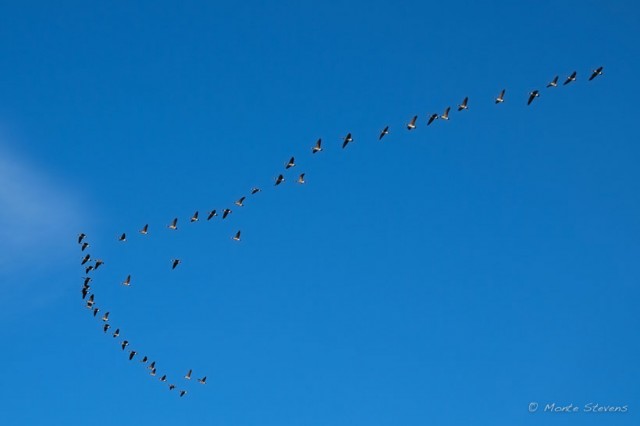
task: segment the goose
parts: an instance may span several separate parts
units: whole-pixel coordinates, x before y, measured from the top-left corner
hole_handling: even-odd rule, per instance
[[[427,125],[428,126],[434,122],[435,120],[439,118],[439,114],[437,113],[433,113],[429,118]]]
[[[93,309],[93,316],[96,317],[98,312],[99,312],[99,307],[98,309],[97,307]]]
[[[107,330],[111,327],[110,326],[107,322],[106,325],[105,323],[103,327],[103,331],[106,335]]]
[[[95,263],[95,270],[97,270],[100,266],[104,264],[104,261],[100,259],[97,259]]]
[[[530,91],[528,100],[527,105],[530,105],[535,98],[540,96],[538,90],[535,90],[531,92]]]
[[[281,184],[281,183],[285,181],[285,180],[282,174],[280,174],[276,179],[275,186],[277,186]]]
[[[119,336],[120,332],[119,327],[118,330],[117,328],[113,334],[113,337],[116,338]]]
[[[303,174],[300,174],[298,178],[297,183],[302,184],[306,183],[305,182],[305,178],[304,180],[305,174],[306,173],[301,173]]]
[[[206,384],[206,376],[202,377],[204,378],[198,379],[198,382],[202,384]]]
[[[212,209],[208,214],[207,220],[209,221],[210,220],[214,217],[217,216],[217,212],[216,209]]]
[[[380,140],[389,133],[389,126],[387,126],[380,132],[379,139]]]
[[[198,217],[199,213],[197,210],[192,216],[190,220],[191,223],[195,222],[199,220]]]
[[[90,254],[88,254],[84,256],[81,261],[81,265],[85,265],[91,258]]]
[[[176,218],[173,219],[173,220],[167,227],[172,230],[177,230],[177,223],[178,219]]]
[[[232,214],[232,210],[231,210],[227,208],[227,209],[224,210],[223,213],[222,219],[225,219],[231,212]]]
[[[256,193],[261,192],[261,189],[257,187],[253,187],[255,188],[252,188],[250,193],[252,194],[250,195],[258,194]]]
[[[452,107],[447,107],[444,112],[440,117],[441,119],[445,120],[449,120],[449,116],[450,108]]]
[[[141,363],[146,363],[148,361],[148,357],[146,356],[145,355],[141,361]]]
[[[137,353],[136,351],[130,351],[129,358],[129,360],[132,360]]]
[[[406,126],[408,130],[412,130],[416,128],[416,122],[419,116],[415,115],[410,122]]]
[[[89,282],[93,279],[90,277],[84,277],[84,281],[83,284],[84,286],[88,286]]]
[[[351,133],[348,133],[344,138],[342,146],[343,150],[349,143],[353,142],[353,139]]]
[[[123,280],[122,285],[126,286],[130,286],[131,276],[132,275],[128,275],[124,281]]]
[[[89,243],[85,242],[83,244],[82,242],[81,251],[83,251],[90,246]]]
[[[244,196],[242,197],[235,202],[234,204],[240,207],[244,206],[243,202],[247,198]]]
[[[95,269],[93,265],[90,265],[85,268],[85,273],[88,274],[93,270]]]
[[[152,362],[151,362],[149,366],[146,368],[149,368],[151,370],[155,369],[155,366],[156,362],[154,361]]]
[[[93,307],[94,301],[94,294],[91,294],[91,295],[87,301],[86,306],[89,310],[90,309]]]
[[[108,320],[108,319],[110,312],[107,312],[103,315],[102,320],[102,321],[107,322]]]
[[[321,145],[322,141],[320,137],[316,142],[316,143],[312,148],[312,154],[314,154],[318,152],[322,151],[322,149]]]
[[[504,98],[506,89],[503,89],[498,96],[498,97],[495,98],[495,102],[496,104],[500,104],[500,103],[504,102]]]
[[[588,80],[590,81],[599,76],[603,74],[603,66],[601,66],[591,72],[592,73]]]
[[[174,389],[175,389],[176,386],[173,384],[169,384],[168,386],[170,391]]]
[[[124,349],[125,351],[126,346],[130,345],[128,344],[130,343],[126,340],[124,340],[121,345],[123,351]]]
[[[138,232],[143,235],[147,235],[148,233],[148,229],[149,225],[147,224],[145,224],[143,228]]]
[[[291,157],[289,161],[286,163],[285,164],[285,169],[288,169],[295,166],[295,158],[293,157]]]
[[[548,88],[552,87],[556,87],[557,85],[558,80],[559,76],[556,75],[552,81],[548,83],[546,87]]]
[[[240,241],[241,238],[240,237],[241,231],[240,230],[231,238],[236,241]]]
[[[166,374],[162,376],[159,380],[162,382],[166,382],[166,378],[167,378]]]
[[[463,101],[459,106],[458,104],[458,111],[460,111],[468,109],[468,105],[467,107],[468,101],[468,97],[465,97]]]
[[[185,390],[181,390],[179,395],[181,396],[179,397],[182,397],[187,394],[187,391]]]
[[[82,233],[81,232],[78,236],[78,244],[81,244],[84,239],[86,238],[86,234]]]
[[[172,259],[172,270],[174,270],[181,262],[181,260],[179,259]]]
[[[152,370],[151,368],[150,375],[152,376],[156,376],[156,370],[154,367]]]
[[[127,241],[126,240],[126,233],[122,233],[118,238],[118,241],[123,242]]]
[[[190,380],[191,378],[192,370],[190,369],[186,375],[184,377],[185,379]]]
[[[84,287],[83,286],[81,293],[82,291],[82,299],[85,299],[88,293],[90,287],[88,286]]]
[[[567,78],[563,84],[564,85],[566,85],[576,80],[576,78],[577,72],[575,71],[568,77]]]

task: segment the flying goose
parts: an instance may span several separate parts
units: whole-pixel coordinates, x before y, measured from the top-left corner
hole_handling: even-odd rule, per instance
[[[533,90],[535,91],[530,92],[528,100],[527,105],[530,105],[535,98],[540,96],[538,90]]]
[[[202,377],[204,378],[198,379],[198,382],[202,384],[206,384],[206,376]]]
[[[465,97],[461,104],[459,105],[458,106],[458,111],[460,111],[468,109],[468,105],[467,107],[468,101],[468,97]]]
[[[147,235],[148,233],[148,229],[149,225],[147,224],[145,224],[143,228],[138,232],[143,235]]]
[[[305,178],[304,180],[305,174],[306,173],[301,173],[303,174],[300,174],[298,178],[297,183],[302,184],[306,183],[305,182]]]
[[[171,390],[175,389],[175,385],[174,384],[170,384],[168,385],[169,389],[170,390]]]
[[[149,366],[146,368],[149,368],[151,370],[155,369],[155,366],[156,362],[154,361],[152,362],[151,362]]]
[[[444,112],[440,117],[441,119],[445,120],[449,120],[449,116],[450,108],[452,107],[447,107]]]
[[[122,349],[123,351],[126,347],[127,345],[128,347],[129,343],[127,340],[124,340],[122,343]]]
[[[141,361],[141,363],[146,363],[148,361],[148,357],[146,356],[145,355]]]
[[[113,337],[116,338],[119,336],[120,332],[119,327],[118,330],[117,328],[113,334]]]
[[[286,163],[285,164],[285,169],[288,169],[295,166],[295,158],[293,157],[291,157],[289,161]]]
[[[211,220],[213,217],[217,216],[217,212],[216,209],[212,209],[214,210],[211,210],[208,214],[207,220]]]
[[[348,133],[344,138],[342,146],[343,150],[349,143],[353,142],[353,139],[351,133]]]
[[[275,186],[277,186],[281,184],[285,180],[282,174],[278,174],[280,175],[276,178]]]
[[[504,98],[506,89],[503,89],[498,96],[498,97],[495,98],[495,102],[496,104],[500,104],[500,103],[504,102]]]
[[[130,350],[129,359],[130,360],[132,360],[137,353],[137,352],[132,350],[131,352]]]
[[[556,87],[557,85],[558,80],[559,76],[557,74],[552,81],[548,83],[546,87],[548,88],[552,87]]]
[[[154,367],[152,370],[151,368],[150,375],[152,376],[156,376],[156,370]]]
[[[379,136],[379,140],[380,140],[389,133],[389,126],[386,126],[381,132]]]
[[[93,316],[96,317],[98,312],[99,312],[99,307],[98,309],[97,307],[93,309]]]
[[[236,235],[231,238],[236,241],[240,241],[240,236],[241,232],[240,230],[235,234]]]
[[[86,254],[82,259],[81,261],[81,265],[84,265],[91,259],[90,254]]]
[[[243,202],[247,198],[244,196],[242,197],[235,202],[234,204],[240,207],[244,206]]]
[[[434,122],[435,120],[439,118],[439,114],[437,113],[433,113],[429,118],[427,125],[428,126]]]
[[[126,286],[130,286],[131,276],[132,275],[128,275],[124,281],[123,280],[122,285]]]
[[[261,189],[257,187],[253,187],[255,188],[252,188],[251,193],[250,191],[251,195],[257,194],[255,193],[261,192]]]
[[[85,273],[88,274],[93,270],[95,269],[93,265],[90,265],[85,268]]]
[[[82,242],[81,251],[83,251],[90,246],[89,243],[85,242],[83,244]]]
[[[89,310],[90,309],[93,307],[94,301],[94,294],[91,294],[91,295],[87,301],[86,306]]]
[[[172,259],[172,270],[176,268],[181,262],[181,260],[179,259]]]
[[[81,232],[78,236],[78,244],[81,244],[84,239],[85,237],[86,239],[86,234],[82,233]]]
[[[90,287],[89,286],[85,286],[84,288],[83,286],[81,293],[82,291],[82,299],[85,299],[88,293]]]
[[[322,141],[320,137],[316,142],[316,143],[312,148],[312,153],[314,154],[318,152],[322,151],[321,143]]]
[[[167,378],[166,374],[162,376],[159,380],[162,382],[166,382],[166,376]]]
[[[108,320],[108,319],[110,312],[107,312],[103,315],[102,320],[102,321],[107,322]]]
[[[123,242],[127,241],[126,240],[126,233],[122,233],[118,238],[118,241]]]
[[[173,219],[173,220],[167,227],[172,230],[177,230],[177,223],[178,219],[176,218]]]
[[[199,213],[197,210],[192,216],[190,220],[190,222],[195,222],[199,220],[198,218],[199,214]]]
[[[181,390],[179,395],[181,396],[179,397],[182,397],[187,394],[187,391],[185,390]]]
[[[231,212],[232,214],[232,210],[231,210],[227,208],[227,209],[224,210],[223,213],[222,219],[225,219]]]
[[[84,277],[84,281],[83,285],[86,286],[88,286],[89,282],[93,279],[90,277]]]
[[[406,126],[408,130],[412,130],[416,128],[416,122],[419,116],[415,115],[410,122]]]
[[[100,266],[104,264],[104,261],[100,259],[97,259],[95,263],[95,270],[97,270]]]
[[[186,375],[184,377],[185,379],[190,380],[191,378],[192,370],[190,369]]]
[[[575,71],[568,77],[567,78],[563,84],[564,85],[566,85],[576,80],[576,78],[577,72]]]
[[[107,330],[110,328],[110,324],[106,323],[106,325],[105,323],[103,327],[103,331],[106,335]]]
[[[603,66],[601,66],[592,71],[592,73],[588,80],[590,81],[592,80],[598,76],[603,74]]]

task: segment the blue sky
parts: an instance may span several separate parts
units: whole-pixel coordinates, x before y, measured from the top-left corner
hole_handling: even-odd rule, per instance
[[[638,424],[640,386],[638,327],[640,216],[637,126],[640,9],[634,1],[506,2],[455,4],[436,2],[300,2],[271,5],[260,2],[55,2],[0,2],[0,221],[0,340],[2,424],[115,424],[334,425],[443,425]],[[118,340],[102,333],[102,321],[91,316],[79,294],[84,274],[76,235],[87,232],[91,255],[107,263],[92,275],[97,305],[123,333]],[[527,412],[529,403],[628,405],[627,414]],[[124,337],[135,351],[156,361],[159,373],[190,393],[180,398],[118,347]],[[469,95],[469,109],[425,127],[428,115],[460,102]],[[544,88],[556,74],[562,80],[576,69],[579,79],[566,87]],[[229,219],[202,220],[207,210],[233,208]],[[180,378],[190,369],[209,378],[206,387]],[[255,186],[264,189],[239,208],[232,203]],[[605,74],[588,83],[588,73],[602,64]],[[311,147],[321,136],[325,151],[312,156]],[[529,90],[542,91],[530,107],[525,106]],[[507,100],[497,107],[492,100],[505,87]],[[418,113],[417,129],[409,132],[403,126]],[[345,133],[352,132],[355,143],[340,149]],[[376,135],[387,124],[392,132],[380,143]],[[177,232],[165,228],[174,217],[180,218]],[[297,166],[285,172],[284,163],[295,155]],[[283,172],[287,182],[276,188],[272,183]],[[172,272],[170,259],[178,257],[183,262]],[[124,244],[116,240],[122,231],[130,236]],[[136,232],[149,222],[149,236]],[[304,171],[307,184],[293,183]],[[196,209],[201,221],[187,223]],[[119,285],[131,273],[131,287]],[[230,240],[241,229],[241,242]]]

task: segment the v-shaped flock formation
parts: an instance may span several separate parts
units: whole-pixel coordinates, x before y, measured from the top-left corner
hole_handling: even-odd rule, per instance
[[[91,255],[87,253],[81,259],[81,265],[85,267],[85,275],[81,292],[86,308],[104,323],[103,330],[105,334],[111,329],[109,311],[104,312],[102,316],[97,316],[101,311],[96,304],[95,295],[91,290],[92,273],[98,270],[105,263],[100,259],[93,259]],[[285,174],[297,165],[295,156],[291,156],[284,164],[285,173],[280,173],[275,177],[273,187],[278,187],[286,181]],[[442,114],[433,113],[428,116],[426,126],[430,126],[437,120],[449,121],[451,106],[446,106]],[[85,234],[80,233],[77,240],[82,253],[90,247]],[[407,131],[414,131],[418,126],[419,115],[414,115],[406,125]],[[540,96],[540,89],[530,91],[526,100],[527,105],[531,105],[534,100]],[[323,151],[322,139],[320,137],[311,148],[311,154],[316,154]],[[165,226],[169,231],[178,231],[179,218],[175,217]],[[469,110],[469,97],[465,97],[456,108],[458,112]],[[342,139],[342,148],[344,149],[355,140],[349,131]],[[498,105],[505,102],[506,89],[502,89],[494,99],[494,103]],[[390,133],[390,126],[386,125],[378,134],[378,141],[386,138]],[[590,81],[603,74],[603,67],[601,66],[592,71],[588,79]],[[573,71],[564,81],[563,86],[577,81],[577,72]],[[144,224],[138,233],[144,237],[150,234],[150,224]],[[218,216],[218,209],[208,210],[206,221],[210,221]],[[158,375],[155,361],[151,361],[147,366],[152,376]],[[558,87],[559,76],[555,76],[546,86],[547,89]],[[238,207],[244,207],[248,196],[243,196],[232,203]],[[233,211],[228,206],[222,210],[221,219],[226,220]],[[192,224],[199,221],[199,212],[197,209],[187,221]],[[169,261],[171,269],[175,269],[182,263],[181,259],[176,258]],[[129,273],[120,284],[127,287],[132,285],[132,277]],[[305,184],[305,173],[300,173],[294,181],[299,184]],[[241,238],[241,229],[231,236],[232,241],[240,242]],[[121,340],[120,345],[123,352],[131,345],[128,340]],[[249,191],[249,195],[253,196],[263,191],[258,187],[254,187]],[[121,242],[126,242],[128,237],[125,231],[116,238]],[[138,352],[132,349],[128,353],[128,359],[132,361]],[[120,328],[116,328],[112,333],[113,339],[121,336]],[[189,370],[183,379],[191,380],[192,370]],[[167,375],[163,374],[159,379],[163,383],[168,381]],[[206,384],[206,376],[196,380],[201,384]],[[146,364],[149,360],[147,356],[143,356],[140,362]],[[187,394],[187,390],[181,390],[177,393],[181,397]],[[169,390],[174,390],[177,386],[171,382],[168,386]]]

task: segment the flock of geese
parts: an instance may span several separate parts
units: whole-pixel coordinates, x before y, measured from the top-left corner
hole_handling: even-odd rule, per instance
[[[105,263],[100,259],[92,260],[91,255],[87,254],[82,257],[81,265],[85,267],[85,275],[81,291],[83,301],[86,301],[85,306],[93,315],[93,317],[98,318],[103,322],[103,331],[105,334],[110,333],[114,339],[121,338],[121,332],[117,326],[111,334],[110,312],[106,311],[100,316],[101,309],[96,305],[95,294],[92,290],[91,285],[92,278],[89,273],[96,270]],[[167,383],[169,391],[173,391],[177,385],[168,381],[167,373],[160,375],[156,366],[156,361],[151,361],[148,356],[142,356],[140,360],[141,364],[148,364],[147,367],[151,376],[158,377],[160,383]],[[128,350],[128,360],[132,362],[139,353],[133,349],[126,349],[131,345],[127,339],[121,339],[120,344],[122,351]],[[90,245],[87,240],[86,234],[80,232],[77,241],[83,253]],[[201,384],[206,384],[207,376],[201,378],[197,378],[197,382]],[[192,370],[190,369],[184,377],[185,380],[191,380]],[[182,389],[177,392],[180,397],[184,397],[188,390]],[[131,279],[129,275],[122,284],[129,285]],[[123,239],[124,234],[119,238]],[[90,262],[94,263],[87,265]],[[178,264],[174,264],[174,267]]]
[[[81,258],[81,265],[85,267],[85,275],[82,288],[82,299],[86,301],[86,308],[92,312],[94,317],[98,317],[100,310],[95,304],[95,296],[91,290],[91,273],[98,270],[105,262],[100,259],[94,259],[87,253]],[[285,173],[280,173],[275,177],[273,186],[277,187],[286,181],[285,174],[297,164],[293,155],[284,165]],[[451,107],[447,105],[442,114],[434,113],[428,116],[426,126],[430,126],[437,120],[443,120],[448,121]],[[237,207],[243,207],[248,195],[253,196],[263,191],[258,187],[253,187],[246,196],[242,196],[232,204]],[[80,233],[77,241],[83,253],[89,246],[85,234]],[[109,316],[110,312],[106,311],[100,318],[104,323],[103,328],[105,335],[110,329]],[[415,114],[406,125],[408,132],[416,129],[419,116]],[[311,148],[312,155],[323,151],[322,140],[320,137]],[[540,96],[540,89],[529,92],[526,104],[531,105],[534,100]],[[349,131],[342,139],[342,148],[344,149],[355,140]],[[469,109],[469,97],[465,97],[457,107],[457,111],[461,112]],[[501,104],[505,102],[506,89],[502,89],[494,99],[495,104]],[[167,230],[178,231],[179,218],[175,217],[166,226]],[[601,66],[592,71],[588,79],[590,81],[603,74],[603,67]],[[577,81],[577,72],[573,71],[564,81],[563,86]],[[205,220],[210,221],[218,216],[218,209],[212,209],[207,212]],[[559,76],[557,75],[546,85],[547,90],[558,86]],[[390,132],[390,128],[387,124],[379,133],[378,140],[385,138]],[[152,376],[159,374],[156,370],[156,361],[151,361],[147,366]],[[145,224],[138,232],[141,236],[147,236],[150,232],[150,224]],[[200,221],[199,211],[195,211],[188,220],[188,224]],[[171,270],[175,269],[183,262],[180,258],[170,259]],[[226,220],[233,211],[227,207],[221,210],[221,219]],[[124,286],[131,286],[132,278],[129,273],[120,284]],[[300,173],[294,180],[299,184],[305,184],[305,173]],[[241,230],[239,230],[230,238],[238,243],[241,239]],[[123,232],[116,238],[120,242],[126,242],[128,237],[127,233]],[[128,360],[133,360],[138,353],[136,350],[129,350]],[[124,352],[129,345],[129,340],[121,340],[121,347]],[[120,337],[120,329],[116,328],[112,335],[114,339]],[[189,370],[183,379],[191,380],[192,370]],[[168,381],[167,375],[163,374],[159,379],[163,383]],[[201,384],[206,384],[206,376],[196,380]],[[172,390],[176,389],[176,384],[168,383],[168,389]],[[143,356],[140,362],[146,364],[149,360],[147,356]],[[187,390],[181,390],[177,393],[182,397],[187,394]]]

